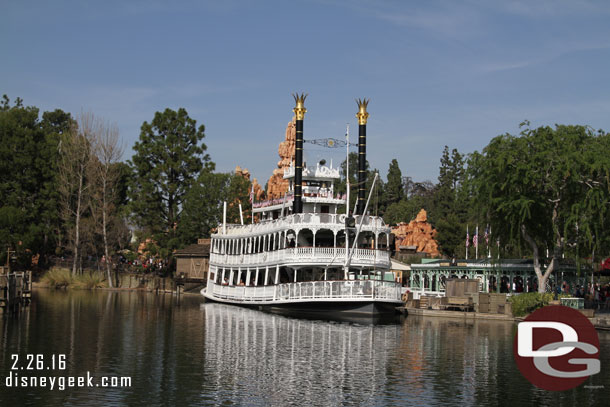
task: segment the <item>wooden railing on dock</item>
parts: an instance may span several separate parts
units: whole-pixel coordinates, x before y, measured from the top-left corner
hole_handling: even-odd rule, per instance
[[[0,313],[17,310],[20,306],[24,306],[29,304],[31,300],[32,274],[31,271],[15,272],[11,272],[5,267],[0,267]]]

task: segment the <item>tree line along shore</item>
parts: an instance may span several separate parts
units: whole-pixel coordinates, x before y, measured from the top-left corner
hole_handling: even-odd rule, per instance
[[[19,97],[12,102],[5,94],[0,102],[0,262],[22,269],[45,270],[69,258],[68,272],[76,277],[94,259],[112,287],[111,273],[121,264],[142,268],[148,260],[159,272],[170,276],[175,268],[174,251],[211,235],[222,219],[222,201],[228,201],[228,222],[239,223],[239,202],[247,219],[251,216],[250,181],[239,174],[218,172],[205,143],[205,129],[182,108],[153,113],[151,122],[144,121],[130,160],[123,160],[124,146],[116,125],[91,113],[71,114],[60,109],[42,112],[36,106],[26,106]],[[467,229],[473,237],[475,224],[487,231],[487,243],[503,258],[532,258],[539,278],[544,282],[560,258],[572,259],[578,264],[597,265],[610,251],[610,134],[584,125],[559,125],[531,128],[529,122],[523,121],[519,134],[490,135],[490,141],[482,150],[466,154],[446,145],[441,153],[438,180],[415,180],[402,172],[399,165],[400,155],[389,162],[387,171],[369,168],[369,185],[375,171],[386,177],[374,187],[371,212],[384,218],[387,224],[410,221],[424,207],[436,232],[436,239],[443,257],[465,258]],[[336,192],[346,191],[345,160]],[[354,167],[349,170],[350,177],[357,173]],[[357,163],[355,152],[350,167]]]

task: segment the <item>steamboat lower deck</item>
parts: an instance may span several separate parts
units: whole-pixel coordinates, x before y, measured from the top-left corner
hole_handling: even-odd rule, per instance
[[[348,280],[344,281],[318,281],[290,283],[262,286],[232,286],[212,284],[201,292],[208,299],[213,301],[255,308],[276,313],[293,316],[327,319],[360,318],[375,318],[383,316],[394,316],[395,308],[402,305],[400,284],[390,281],[364,280]]]

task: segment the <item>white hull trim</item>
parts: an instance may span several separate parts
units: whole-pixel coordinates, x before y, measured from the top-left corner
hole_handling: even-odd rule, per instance
[[[372,280],[348,280],[346,281],[324,281],[302,282],[265,286],[227,286],[210,283],[207,288],[200,290],[203,296],[213,301],[235,304],[248,305],[261,305],[311,303],[390,303],[398,305],[402,304],[402,289],[397,283]]]

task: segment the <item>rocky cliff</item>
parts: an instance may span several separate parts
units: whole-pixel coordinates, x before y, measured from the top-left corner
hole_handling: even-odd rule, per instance
[[[284,193],[288,191],[289,184],[288,180],[283,179],[284,169],[291,166],[291,165],[294,160],[296,136],[295,123],[294,117],[293,120],[287,124],[285,135],[285,140],[279,144],[278,152],[280,159],[277,164],[277,168],[273,170],[273,174],[269,179],[267,186],[267,199],[272,199],[283,198]]]
[[[436,231],[427,221],[427,214],[425,210],[421,209],[416,218],[408,223],[402,222],[393,228],[391,233],[395,235],[395,248],[398,253],[400,246],[416,246],[416,252],[424,252],[433,257],[441,256],[438,249],[438,243],[435,241]]]

